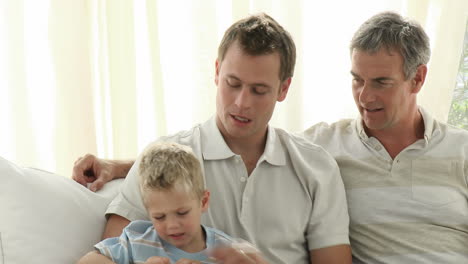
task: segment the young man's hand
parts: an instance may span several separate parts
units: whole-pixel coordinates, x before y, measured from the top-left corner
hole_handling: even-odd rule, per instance
[[[243,251],[242,249],[238,249],[229,247],[219,248],[213,250],[212,256],[222,263],[225,264],[269,264],[266,260],[265,261],[259,252],[247,251]]]

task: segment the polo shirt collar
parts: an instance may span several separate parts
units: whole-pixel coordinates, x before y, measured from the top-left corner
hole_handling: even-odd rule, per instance
[[[214,116],[201,125],[200,132],[201,130],[202,148],[202,153],[205,160],[220,160],[229,158],[237,154],[233,153],[226,143],[218,128],[216,124],[216,117]]]
[[[220,160],[229,158],[236,155],[227,145],[216,124],[216,117],[214,116],[201,125],[202,153],[205,160]],[[267,141],[263,155],[259,158],[259,163],[264,160],[271,164],[280,166],[286,164],[286,154],[283,146],[274,128],[268,125]]]
[[[260,157],[260,161],[263,159],[267,161],[269,163],[273,165],[282,166],[286,164],[286,153],[283,145],[277,134],[275,129],[271,126],[268,126],[268,131],[266,144],[264,154]]]
[[[425,129],[424,134],[424,138],[427,142],[428,141],[432,138],[432,136],[439,132],[440,129],[438,127],[434,126],[434,118],[428,114],[428,113],[424,108],[420,107],[419,106],[419,110],[422,116],[424,124]]]
[[[362,118],[360,114],[359,114],[355,121],[357,123],[355,123],[358,134],[362,141],[363,140],[367,140],[369,138],[364,129],[363,124]]]
[[[425,131],[424,132],[424,138],[427,143],[432,137],[432,136],[436,135],[441,132],[440,131],[440,127],[436,126],[434,118],[426,111],[423,107],[419,106],[419,111],[421,114],[423,119]],[[356,128],[358,132],[359,137],[363,140],[367,140],[369,138],[364,129],[363,124],[362,117],[359,115],[357,119],[355,120],[356,124]]]

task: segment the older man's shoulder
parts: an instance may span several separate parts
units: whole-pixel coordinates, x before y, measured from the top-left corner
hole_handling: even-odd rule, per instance
[[[300,134],[307,139],[313,142],[322,141],[327,138],[330,138],[334,136],[338,136],[351,133],[354,128],[354,124],[355,120],[353,119],[342,119],[338,121],[333,123],[321,122],[313,125],[302,132]]]

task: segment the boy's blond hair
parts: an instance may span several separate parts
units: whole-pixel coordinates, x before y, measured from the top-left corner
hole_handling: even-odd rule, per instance
[[[143,198],[146,191],[156,190],[157,191],[167,191],[176,189],[191,192],[197,196],[197,198],[201,198],[205,190],[204,185],[200,162],[194,154],[190,147],[171,142],[159,142],[151,145],[144,151],[139,166],[140,188]]]

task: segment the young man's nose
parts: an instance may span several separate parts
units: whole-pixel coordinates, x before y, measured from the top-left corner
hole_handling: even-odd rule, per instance
[[[237,107],[238,107],[241,109],[250,107],[251,100],[251,96],[252,96],[250,91],[249,88],[246,87],[242,87],[236,95],[235,103]]]

